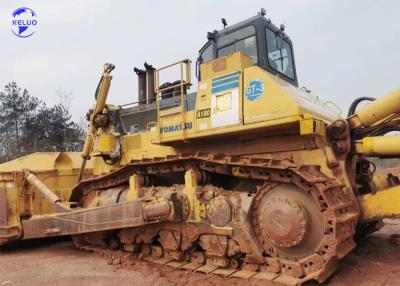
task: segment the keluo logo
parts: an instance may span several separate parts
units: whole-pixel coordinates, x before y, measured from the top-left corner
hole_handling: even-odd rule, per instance
[[[13,17],[12,22],[12,30],[13,34],[17,36],[22,38],[26,38],[31,36],[35,33],[35,29],[38,23],[36,14],[32,9],[25,7],[20,7],[13,11],[12,16]]]

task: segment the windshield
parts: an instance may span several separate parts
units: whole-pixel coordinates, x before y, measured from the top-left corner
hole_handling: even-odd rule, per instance
[[[218,53],[218,57],[224,56],[235,52],[240,51],[251,57],[252,61],[254,64],[258,63],[257,42],[256,44],[255,27],[253,26],[248,26],[246,27],[223,36],[218,39],[217,43]]]
[[[209,43],[208,45],[203,51],[200,56],[201,61],[202,63],[207,62],[213,59],[213,47],[214,47],[213,43]]]
[[[276,71],[286,76],[291,79],[294,79],[294,70],[292,50],[290,45],[286,39],[279,33],[274,32],[270,29],[266,27],[266,33],[268,60],[269,66]]]

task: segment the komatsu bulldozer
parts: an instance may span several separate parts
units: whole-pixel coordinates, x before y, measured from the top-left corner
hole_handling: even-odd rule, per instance
[[[138,254],[148,261],[180,269],[246,279],[263,279],[290,285],[298,285],[312,279],[323,282],[334,272],[339,261],[356,247],[355,238],[377,229],[384,218],[398,216],[400,212],[400,183],[398,177],[378,175],[371,157],[394,158],[400,155],[399,121],[400,117],[400,89],[377,99],[364,97],[355,100],[345,118],[335,104],[323,101],[304,88],[299,88],[292,43],[283,26],[278,28],[265,15],[264,10],[258,15],[218,31],[209,32],[196,62],[197,92],[190,93],[191,81],[191,61],[186,59],[158,69],[146,63],[144,69],[135,68],[138,78],[138,102],[122,106],[112,105],[107,101],[114,65],[106,64],[95,94],[95,105],[88,113],[89,128],[82,153],[37,153],[0,165],[0,244],[29,239],[70,235],[78,247],[110,247]],[[173,68],[175,81],[161,82],[162,74]],[[359,103],[366,100],[370,102],[358,107]]]

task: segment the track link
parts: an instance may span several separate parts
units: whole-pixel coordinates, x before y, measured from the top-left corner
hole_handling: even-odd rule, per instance
[[[220,227],[212,226],[206,215],[203,221],[162,222],[133,229],[116,230],[110,234],[99,234],[101,238],[85,240],[81,236],[74,238],[78,246],[106,244],[105,237],[112,238],[113,244],[132,252],[140,252],[144,259],[151,262],[176,268],[206,273],[211,273],[226,277],[250,278],[274,281],[289,285],[298,285],[308,280],[315,279],[322,282],[336,269],[336,263],[355,247],[353,237],[359,214],[353,193],[344,184],[321,173],[318,166],[298,166],[289,160],[275,160],[229,156],[218,154],[198,153],[149,159],[134,162],[110,174],[81,182],[73,192],[73,200],[82,201],[87,194],[94,190],[106,189],[127,183],[130,176],[136,174],[156,176],[160,174],[181,173],[191,169],[201,170],[209,174],[220,174],[257,182],[256,192],[247,194],[247,202],[243,197],[247,192],[227,190],[205,184],[202,188],[213,191],[220,198],[219,207],[226,200],[233,210],[232,217],[226,225]],[[296,231],[283,239],[274,237],[275,232],[270,230],[264,219],[265,205],[272,201],[287,207],[298,221]],[[276,190],[276,186],[293,186],[308,200],[307,204],[322,218],[322,228],[318,242],[305,253],[295,255],[290,252],[313,239],[305,237],[314,223],[314,218],[306,217],[303,205],[299,207],[293,201],[290,193],[285,197],[280,197],[281,192]],[[272,199],[268,198],[272,192],[277,193]],[[131,238],[127,244],[127,234]]]

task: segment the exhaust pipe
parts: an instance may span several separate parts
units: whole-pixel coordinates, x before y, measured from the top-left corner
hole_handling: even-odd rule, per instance
[[[139,105],[142,105],[147,103],[147,99],[146,82],[146,71],[144,70],[139,69],[135,67],[134,70],[138,77],[138,89]]]
[[[154,82],[154,78],[155,68],[151,65],[147,64],[147,62],[144,63],[144,64],[147,74],[147,89],[148,99],[148,103],[151,103],[155,101],[156,97],[155,86]]]

